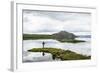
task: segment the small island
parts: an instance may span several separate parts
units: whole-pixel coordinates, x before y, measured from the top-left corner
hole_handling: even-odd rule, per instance
[[[63,60],[61,61],[68,60],[80,60],[91,59],[91,56],[82,55],[69,50],[65,50],[58,48],[33,48],[27,51],[30,52],[40,52],[51,53],[52,54],[52,58],[53,60],[58,59]]]
[[[86,42],[83,40],[78,40],[74,39],[77,37],[75,34],[67,32],[68,31],[60,31],[60,32],[49,35],[45,34],[23,34],[23,40],[27,40],[32,39],[30,40],[41,39],[54,39],[60,42],[66,42],[71,43],[75,43]]]

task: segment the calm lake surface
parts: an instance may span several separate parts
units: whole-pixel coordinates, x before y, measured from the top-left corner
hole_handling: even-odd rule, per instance
[[[67,43],[62,43],[56,40],[51,39],[47,39],[43,40],[45,39],[33,40],[23,40],[23,62],[30,62],[37,61],[35,62],[40,61],[52,61],[52,55],[49,53],[44,53],[47,55],[43,56],[42,57],[42,53],[40,52],[35,53],[37,52],[27,52],[27,50],[34,48],[41,48],[42,47],[42,43],[44,40],[45,44],[46,42],[45,47],[60,48],[66,50],[70,50],[76,52],[80,54],[87,55],[91,55],[91,43],[89,42],[91,42],[90,38],[75,38],[77,39],[84,40],[87,42],[75,43],[69,43],[65,42]]]

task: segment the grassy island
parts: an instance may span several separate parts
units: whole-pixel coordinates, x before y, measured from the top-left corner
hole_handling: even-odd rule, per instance
[[[90,56],[89,56],[78,54],[69,50],[65,50],[56,48],[33,48],[27,51],[32,52],[40,52],[51,53],[52,54],[52,58],[55,59],[57,58],[63,60],[61,61],[66,60],[77,60],[90,59],[92,57]]]
[[[71,33],[64,31],[60,31],[60,32],[49,35],[50,34],[46,35],[48,34],[23,34],[23,40],[27,40],[32,39],[30,40],[43,39],[53,39],[58,41],[61,42],[75,43],[86,42],[83,40],[77,40],[74,38],[78,37],[72,33]]]

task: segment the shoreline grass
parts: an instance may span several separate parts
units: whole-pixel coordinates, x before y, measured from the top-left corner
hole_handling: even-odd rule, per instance
[[[55,59],[57,58],[63,60],[61,61],[66,60],[80,60],[91,59],[91,56],[89,56],[78,54],[74,52],[69,50],[65,50],[56,48],[33,48],[27,51],[30,52],[40,52],[51,53],[52,54],[52,58]]]

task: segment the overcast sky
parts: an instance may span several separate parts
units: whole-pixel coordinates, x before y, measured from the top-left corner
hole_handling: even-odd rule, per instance
[[[43,11],[27,10],[23,10],[23,33],[32,34],[32,33],[34,34],[39,33],[43,33],[48,34],[48,33],[50,34],[64,30],[65,31],[71,32],[78,31],[83,31],[81,32],[86,31],[90,31],[91,21],[91,14],[89,13],[76,13],[72,12],[74,13],[70,12],[59,12],[47,11]]]

